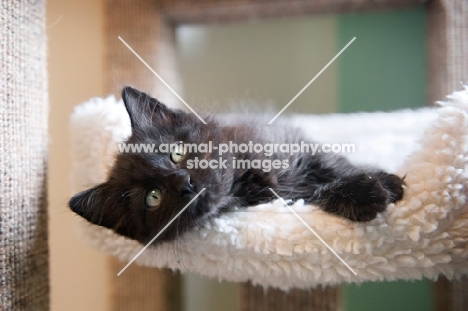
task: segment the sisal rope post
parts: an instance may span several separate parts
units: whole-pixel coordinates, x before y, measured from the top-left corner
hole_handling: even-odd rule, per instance
[[[48,101],[46,65],[45,6],[45,1],[2,1],[0,15],[0,193],[0,310],[49,310],[49,255],[48,246],[46,188],[47,148],[48,141],[47,128]]]

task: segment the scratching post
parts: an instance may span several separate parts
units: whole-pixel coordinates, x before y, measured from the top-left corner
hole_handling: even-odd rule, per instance
[[[47,226],[46,191],[47,125],[47,111],[48,105],[46,63],[45,1],[2,1],[0,15],[0,192],[0,310],[49,310],[49,272]]]

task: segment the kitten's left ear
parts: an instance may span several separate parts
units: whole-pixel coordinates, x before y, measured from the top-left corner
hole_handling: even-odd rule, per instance
[[[94,223],[94,211],[98,208],[102,208],[101,204],[102,204],[103,191],[105,187],[105,183],[79,193],[70,199],[68,204],[72,211],[81,216],[89,221]]]
[[[132,129],[144,129],[145,127],[149,127],[157,125],[166,124],[172,121],[174,116],[173,111],[156,99],[127,85],[122,91],[122,98],[130,117]]]
[[[113,227],[121,216],[120,209],[116,202],[109,193],[108,184],[104,183],[77,194],[69,200],[68,204],[72,211],[81,216],[90,222],[97,225],[109,228],[113,228]],[[110,209],[109,206],[115,207]]]

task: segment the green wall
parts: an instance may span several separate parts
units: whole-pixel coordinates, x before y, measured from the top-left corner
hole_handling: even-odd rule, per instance
[[[347,44],[354,36],[358,39],[340,56],[337,76],[338,80],[338,108],[340,112],[373,111],[382,110],[386,111],[409,107],[420,107],[426,105],[425,92],[425,16],[424,10],[410,10],[412,11],[371,14],[352,14],[339,16],[337,23],[338,34],[337,39],[339,49]],[[413,282],[370,282],[359,285],[344,285],[342,299],[344,310],[349,311],[385,310],[412,311],[427,311],[433,309],[431,294],[431,283],[425,280]]]
[[[338,43],[340,47],[344,46],[354,37],[358,38],[339,58],[338,80],[339,88],[339,110],[343,112],[389,110],[408,107],[418,107],[426,105],[425,96],[425,14],[422,9],[401,12],[339,15],[338,20]]]
[[[210,25],[186,25],[176,28],[176,58],[181,76],[182,96],[197,110],[205,110],[236,112],[262,111],[269,110],[275,113],[283,108],[333,57],[336,49],[336,15],[322,15],[310,17],[290,18]],[[284,113],[328,113],[335,112],[338,92],[336,88],[336,64],[332,64]]]

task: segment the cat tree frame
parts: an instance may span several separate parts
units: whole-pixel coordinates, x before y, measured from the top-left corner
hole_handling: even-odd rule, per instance
[[[224,1],[207,0],[197,1],[142,0],[137,2],[107,0],[105,7],[105,17],[106,54],[104,58],[104,66],[107,73],[106,91],[116,94],[125,82],[142,89],[151,89],[160,84],[150,72],[142,67],[135,66],[134,59],[116,37],[121,36],[155,69],[171,84],[177,84],[177,65],[173,59],[174,41],[174,30],[177,25],[184,23],[217,23],[312,14],[380,11],[416,7],[424,7],[428,13],[427,36],[428,64],[427,98],[429,103],[439,100],[459,87],[461,81],[468,81],[468,3],[463,0],[434,0],[430,1],[410,0],[376,0],[288,1],[250,1],[246,0]],[[113,310],[127,310],[131,309],[146,310],[180,310],[180,278],[167,271],[132,265],[121,277],[114,277],[121,267],[121,263],[115,259],[109,259],[113,285],[112,298]],[[246,284],[242,287],[242,310],[282,310],[287,308],[297,310],[337,310],[339,291],[337,287],[320,288],[308,291],[294,290],[287,294],[277,290],[271,290],[265,295],[262,288]],[[442,279],[433,285],[437,290],[437,310],[462,310],[466,304],[468,288],[468,280],[451,282]],[[123,79],[116,81],[116,76]]]

